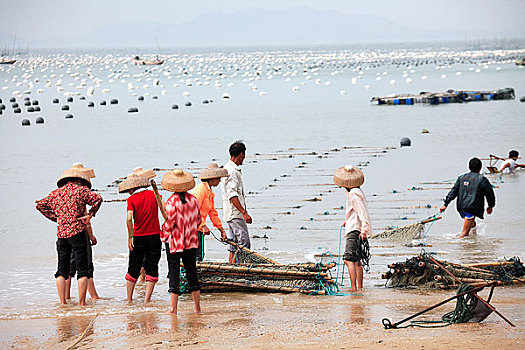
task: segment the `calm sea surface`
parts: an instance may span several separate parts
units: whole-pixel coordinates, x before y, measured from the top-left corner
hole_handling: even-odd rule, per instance
[[[514,65],[514,56],[525,55],[525,49],[515,51],[450,49],[423,47],[410,49],[352,50],[286,50],[258,52],[247,50],[172,53],[161,67],[134,66],[127,61],[132,52],[45,54],[22,58],[13,66],[0,66],[0,97],[6,108],[0,118],[0,319],[35,318],[92,311],[58,308],[53,274],[56,268],[56,226],[35,210],[35,201],[52,191],[61,172],[79,161],[97,172],[92,186],[107,200],[125,199],[111,183],[136,168],[187,168],[195,175],[215,159],[220,165],[228,161],[228,146],[239,138],[247,144],[247,157],[243,170],[248,207],[254,221],[250,228],[253,249],[283,263],[313,261],[323,252],[338,253],[341,222],[344,217],[345,191],[330,184],[335,169],[346,164],[361,164],[366,178],[363,188],[368,198],[374,232],[405,225],[435,214],[455,178],[468,170],[468,160],[474,156],[486,158],[491,153],[505,157],[511,148],[525,153],[525,105],[518,98],[525,95],[525,68]],[[497,204],[494,213],[479,223],[478,235],[460,241],[461,220],[452,204],[443,219],[431,225],[426,242],[441,259],[459,262],[492,261],[503,257],[525,256],[525,173],[489,178],[496,186]],[[99,244],[94,247],[95,279],[100,295],[109,299],[97,304],[98,312],[114,314],[124,306],[127,262],[127,234],[125,224],[125,202],[105,202],[92,222]],[[372,97],[396,93],[414,93],[452,89],[490,90],[508,87],[516,89],[516,100],[430,106],[375,106],[369,102]],[[365,277],[366,288],[384,288],[379,274],[387,270],[386,265],[418,253],[420,249],[372,241],[371,273]],[[161,278],[153,298],[164,306],[168,299],[165,254],[161,261]],[[206,240],[207,260],[226,260],[226,247],[212,238]],[[23,103],[26,96],[39,101],[40,113],[29,113]],[[15,93],[23,113],[14,114],[9,100]],[[399,148],[400,138],[411,137],[412,147]],[[215,190],[217,208],[223,207],[219,188]],[[45,124],[35,125],[35,117],[44,116]],[[23,118],[31,120],[31,127],[20,126]],[[139,113],[127,113],[129,107],[138,107]],[[67,103],[65,94],[71,95],[75,101]],[[94,95],[88,95],[88,87],[94,87]],[[66,104],[70,106],[68,113],[60,108]],[[118,104],[110,104],[110,99],[118,99]],[[157,183],[165,172],[158,172]],[[64,119],[69,112],[75,118]]]

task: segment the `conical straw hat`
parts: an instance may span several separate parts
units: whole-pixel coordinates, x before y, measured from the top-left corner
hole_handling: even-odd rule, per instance
[[[85,168],[81,162],[78,162],[73,164],[72,169],[74,169],[85,172],[88,177],[90,178],[94,178],[96,177],[93,169],[91,168]]]
[[[161,183],[162,187],[166,190],[173,192],[185,192],[191,190],[195,185],[195,181],[192,175],[188,172],[184,171],[180,169],[176,169],[173,171],[167,172],[164,176]]]
[[[226,169],[218,167],[218,163],[211,163],[207,169],[203,169],[198,177],[202,180],[213,179],[215,178],[228,177],[228,173]]]
[[[334,183],[339,186],[347,188],[353,188],[361,186],[364,182],[364,176],[362,172],[359,168],[350,165],[346,165],[346,166],[339,168],[335,171],[334,178]]]
[[[133,169],[133,173],[134,173],[140,176],[147,178],[148,180],[153,178],[156,177],[156,173],[153,170],[149,169],[144,169],[141,167],[135,167],[137,168]]]
[[[67,182],[74,178],[83,180],[86,186],[91,189],[91,183],[89,177],[85,171],[76,169],[74,168],[70,168],[72,169],[65,170],[61,175],[57,181],[57,186],[60,187],[64,186]]]
[[[119,184],[119,193],[122,193],[132,189],[147,187],[149,186],[149,182],[147,178],[143,176],[140,176],[134,173],[132,173],[127,176],[125,180],[120,183]]]

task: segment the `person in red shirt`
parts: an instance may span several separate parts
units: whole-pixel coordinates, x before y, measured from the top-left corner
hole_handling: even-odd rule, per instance
[[[90,191],[91,183],[86,173],[73,168],[63,172],[57,182],[58,189],[54,190],[46,197],[39,201],[36,207],[46,218],[57,223],[57,244],[58,266],[55,274],[57,290],[61,304],[67,304],[66,293],[66,281],[69,277],[71,254],[74,256],[77,266],[78,292],[78,306],[85,306],[85,301],[89,277],[86,238],[86,227],[99,209],[102,202],[102,197]],[[92,206],[86,216],[86,205]]]
[[[198,244],[198,238],[197,231],[202,219],[197,199],[187,191],[191,190],[195,185],[194,177],[189,173],[179,169],[164,174],[161,185],[166,190],[174,192],[166,202],[167,221],[162,225],[161,238],[165,243],[167,255],[170,301],[171,305],[168,314],[177,314],[178,297],[182,294],[180,286],[180,260],[182,259],[189,287],[188,291],[192,293],[195,313],[200,313],[200,286],[197,274],[196,259]]]
[[[128,235],[129,260],[127,273],[125,277],[127,281],[127,300],[132,301],[134,289],[137,281],[140,276],[141,267],[144,264],[146,278],[146,293],[144,303],[149,302],[159,275],[158,268],[161,255],[160,224],[159,224],[157,203],[153,191],[147,190],[149,183],[147,178],[134,173],[127,176],[126,180],[119,184],[119,193],[127,192],[131,195],[127,200],[127,218],[126,220]]]

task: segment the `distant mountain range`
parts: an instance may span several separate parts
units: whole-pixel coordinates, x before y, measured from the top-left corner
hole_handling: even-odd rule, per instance
[[[456,33],[445,30],[439,32],[415,30],[406,25],[397,23],[377,16],[347,14],[331,11],[320,11],[305,7],[297,7],[285,10],[247,9],[232,13],[208,13],[182,24],[168,24],[149,22],[101,27],[89,33],[75,37],[50,38],[37,41],[25,39],[30,42],[32,47],[84,48],[102,47],[107,48],[133,48],[156,47],[156,37],[161,47],[204,47],[267,46],[292,45],[296,46],[313,45],[334,45],[368,43],[425,41],[432,40],[462,40],[464,33]],[[10,36],[0,35],[5,38]]]

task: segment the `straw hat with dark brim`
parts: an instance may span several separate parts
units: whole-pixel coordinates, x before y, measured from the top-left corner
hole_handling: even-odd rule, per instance
[[[164,176],[162,180],[161,185],[164,189],[173,192],[185,192],[191,190],[195,185],[195,181],[192,175],[188,172],[184,171],[180,169],[176,169],[173,171],[167,172]]]
[[[65,170],[57,181],[57,186],[60,187],[64,186],[67,182],[72,181],[70,180],[78,179],[82,180],[87,187],[91,189],[91,183],[87,174],[85,171],[79,170],[73,168],[71,169]]]
[[[222,168],[219,167],[217,163],[211,163],[207,169],[203,169],[198,177],[202,180],[206,180],[224,177],[228,177],[228,173],[226,169]]]
[[[347,188],[353,188],[361,186],[364,182],[364,175],[362,171],[358,168],[350,165],[346,165],[346,166],[339,168],[335,171],[334,178],[334,183],[339,186]]]
[[[125,180],[120,183],[119,184],[119,193],[121,193],[134,189],[148,187],[150,183],[149,182],[147,178],[143,176],[140,176],[134,173],[132,173],[127,176]]]
[[[94,178],[96,177],[93,169],[91,168],[85,168],[82,163],[78,162],[73,164],[72,169],[73,169],[85,172],[88,177],[90,178]]]
[[[133,173],[143,177],[147,178],[148,180],[153,178],[156,177],[156,173],[151,169],[144,169],[140,167],[136,167],[138,168],[133,169]]]

